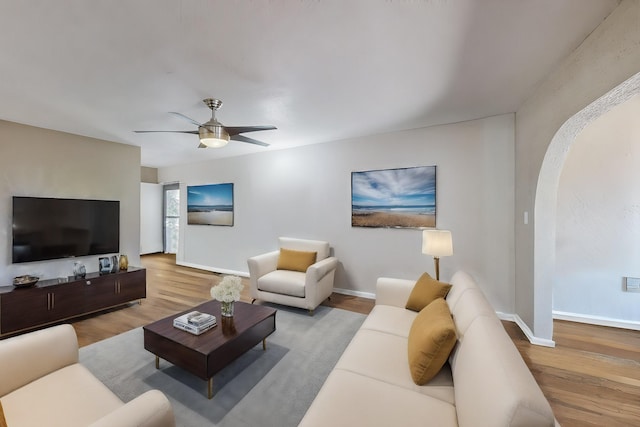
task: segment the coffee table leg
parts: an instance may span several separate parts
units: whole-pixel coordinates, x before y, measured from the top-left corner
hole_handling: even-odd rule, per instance
[[[263,342],[263,351],[267,350],[266,349],[266,338],[264,338],[262,344]]]
[[[208,399],[212,399],[213,395],[213,378],[209,378],[208,381]]]
[[[155,356],[155,365],[156,369],[159,369],[159,357],[157,356]]]

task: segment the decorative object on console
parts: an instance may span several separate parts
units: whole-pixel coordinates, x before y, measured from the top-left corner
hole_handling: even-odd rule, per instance
[[[234,222],[234,210],[233,183],[224,183],[222,184],[216,184],[193,186],[187,186],[187,222],[191,225],[208,225],[233,226]]]
[[[112,267],[111,261],[109,257],[100,257],[99,260],[99,273],[102,274],[106,274],[111,273]]]
[[[434,258],[436,280],[439,280],[439,258],[442,256],[451,256],[453,253],[452,239],[451,232],[447,230],[440,230],[433,229],[429,230],[424,230],[423,232],[422,253],[433,256]]]
[[[74,263],[73,270],[73,274],[75,278],[84,278],[86,275],[86,268],[82,262],[77,261],[75,262]]]
[[[231,275],[229,276],[225,276],[218,285],[212,287],[210,291],[212,298],[219,301],[221,305],[221,315],[224,317],[233,317],[234,311],[234,302],[240,300],[240,294],[243,288],[243,287],[240,277]]]
[[[436,227],[436,166],[418,167],[352,172],[352,226],[356,227],[411,228]]]
[[[20,276],[14,277],[13,281],[13,285],[16,287],[29,287],[35,285],[39,279],[40,278],[36,276],[26,275],[22,275],[24,276]]]
[[[128,268],[128,259],[127,255],[121,254],[119,260],[119,269],[122,270],[127,270]]]

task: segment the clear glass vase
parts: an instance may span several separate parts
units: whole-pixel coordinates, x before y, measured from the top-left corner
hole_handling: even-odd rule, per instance
[[[221,315],[224,317],[233,317],[234,313],[234,301],[228,302],[221,301]]]

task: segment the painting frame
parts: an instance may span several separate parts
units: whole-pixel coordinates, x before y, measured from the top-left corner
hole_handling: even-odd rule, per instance
[[[437,181],[436,177],[437,165],[358,171],[351,173],[351,227],[427,229],[436,227],[437,211]]]
[[[217,184],[211,184],[187,186],[187,225],[193,225],[234,226],[235,207],[234,204],[234,183],[219,183]]]

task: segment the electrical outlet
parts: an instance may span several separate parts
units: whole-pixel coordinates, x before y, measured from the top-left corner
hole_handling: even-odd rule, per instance
[[[640,278],[629,277],[625,277],[625,286],[624,290],[628,292],[640,292]]]

